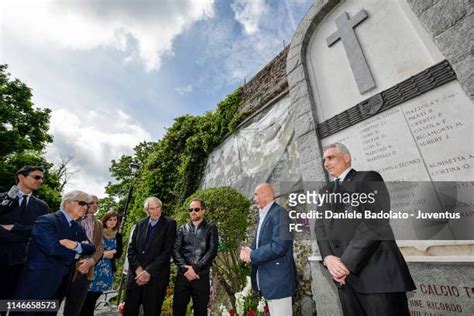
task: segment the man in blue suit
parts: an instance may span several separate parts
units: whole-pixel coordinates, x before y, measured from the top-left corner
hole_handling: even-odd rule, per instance
[[[72,191],[65,194],[62,200],[60,210],[55,213],[40,216],[33,226],[32,235],[23,272],[20,278],[16,293],[16,299],[53,299],[62,300],[71,280],[71,273],[74,262],[82,255],[92,254],[96,249],[88,240],[83,227],[74,222],[85,214],[91,196],[81,191]]]
[[[274,191],[271,185],[267,183],[258,185],[255,191],[254,196],[255,201],[259,208],[259,221],[256,236],[251,247],[242,247],[240,255],[241,260],[251,264],[252,270],[251,276],[252,280],[252,286],[254,290],[259,290],[267,302],[272,316],[287,316],[292,315],[292,297],[295,293],[297,288],[297,275],[296,268],[293,256],[293,241],[289,232],[289,221],[287,211],[274,201],[275,197]]]

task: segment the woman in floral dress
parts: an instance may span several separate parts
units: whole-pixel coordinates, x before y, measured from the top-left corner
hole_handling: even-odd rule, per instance
[[[118,213],[114,211],[109,211],[102,217],[102,223],[104,228],[103,232],[104,250],[102,259],[96,264],[95,269],[94,278],[91,284],[90,284],[86,299],[81,311],[81,316],[93,316],[96,303],[101,294],[104,292],[112,289],[113,277],[116,270],[115,259],[119,258],[122,254],[122,236],[118,231],[120,226]]]

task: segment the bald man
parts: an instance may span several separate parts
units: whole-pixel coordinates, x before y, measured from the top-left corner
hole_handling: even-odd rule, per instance
[[[262,295],[268,303],[271,316],[285,316],[292,315],[292,297],[295,293],[297,288],[297,275],[295,263],[293,257],[293,242],[289,233],[288,222],[289,224],[288,212],[275,202],[275,196],[274,191],[271,185],[267,183],[262,183],[255,188],[254,199],[259,208],[259,221],[256,235],[251,247],[242,247],[240,255],[241,260],[251,264],[251,270],[252,286],[254,290],[260,291]]]

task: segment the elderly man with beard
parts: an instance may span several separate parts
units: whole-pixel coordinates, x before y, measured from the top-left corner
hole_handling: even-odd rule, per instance
[[[71,281],[71,273],[74,262],[82,255],[90,255],[95,251],[95,247],[91,245],[82,226],[76,222],[79,218],[83,217],[87,209],[90,198],[88,194],[81,191],[70,191],[63,196],[60,210],[55,213],[40,216],[33,226],[32,235],[23,272],[20,278],[16,294],[16,299],[29,300],[40,299],[44,300],[55,299],[61,301]]]

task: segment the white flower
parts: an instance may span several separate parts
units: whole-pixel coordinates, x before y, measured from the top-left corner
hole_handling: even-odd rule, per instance
[[[221,311],[221,316],[230,316],[230,314],[225,305],[221,303],[219,307],[220,313]]]
[[[263,313],[264,311],[264,310],[266,303],[264,298],[262,297],[258,304],[257,309],[257,311]]]
[[[230,316],[230,313],[226,310],[228,309],[224,309],[221,313],[221,316]]]

